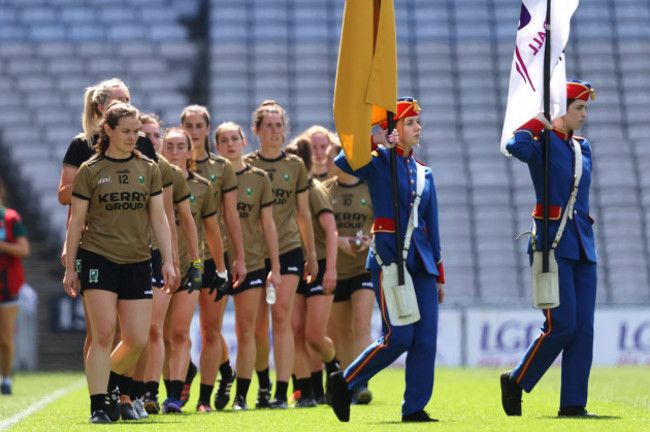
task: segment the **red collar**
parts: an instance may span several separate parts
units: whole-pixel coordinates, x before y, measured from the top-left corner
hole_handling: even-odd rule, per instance
[[[398,144],[395,148],[396,152],[397,155],[405,157],[411,157],[413,153],[413,151],[412,149],[410,150],[408,155],[405,154],[405,150],[401,147]]]
[[[571,139],[573,135],[573,131],[568,133],[564,131],[554,127],[552,131],[561,139],[567,141]]]

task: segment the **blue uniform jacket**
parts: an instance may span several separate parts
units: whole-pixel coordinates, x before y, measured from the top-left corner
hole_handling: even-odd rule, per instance
[[[343,151],[336,157],[335,162],[340,169],[367,182],[373,206],[375,221],[373,228],[375,249],[371,248],[366,265],[367,269],[381,268],[374,256],[377,251],[385,265],[396,261],[394,230],[394,221],[389,150],[379,146],[372,154],[370,163],[354,171],[349,166]],[[422,193],[418,214],[418,227],[414,229],[406,263],[408,271],[413,274],[420,266],[416,266],[416,259],[420,260],[426,272],[437,277],[440,282],[444,282],[438,220],[437,200],[433,174],[429,167],[425,167],[426,172],[424,189]],[[401,149],[397,148],[397,170],[401,233],[405,235],[413,201],[416,193],[417,161],[412,157],[403,157]]]
[[[545,133],[550,133],[550,184],[549,233],[548,240],[550,245],[555,237],[563,213],[566,207],[574,181],[574,167],[575,159],[573,146],[571,139],[577,140],[581,146],[583,168],[574,209],[573,219],[568,220],[562,237],[555,252],[556,256],[570,259],[579,260],[581,249],[588,261],[597,262],[597,257],[592,226],[593,222],[589,215],[589,190],[591,182],[591,150],[587,139],[568,135],[557,128],[552,131],[542,130],[541,122],[532,120],[514,132],[513,136],[506,144],[506,150],[515,157],[528,165],[536,196],[536,205],[533,215],[536,226],[536,242],[538,250],[542,251],[542,208],[543,186],[542,144]],[[532,253],[531,241],[529,239],[528,254]]]

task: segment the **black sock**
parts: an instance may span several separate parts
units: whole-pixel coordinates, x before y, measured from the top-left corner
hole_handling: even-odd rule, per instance
[[[210,402],[211,395],[214,388],[214,386],[212,385],[202,384],[201,382],[200,389],[200,394],[199,401],[209,404]]]
[[[226,379],[224,380],[229,381],[232,379],[233,371],[233,370],[230,364],[229,360],[228,358],[225,362],[220,365],[219,369],[222,379]]]
[[[105,394],[96,394],[90,396],[90,408],[91,414],[96,411],[101,410],[105,410]]]
[[[153,398],[157,397],[159,390],[159,383],[155,381],[149,381],[151,382],[146,382],[144,385],[144,391],[149,394],[149,397]]]
[[[123,375],[119,375],[118,385],[120,392],[121,396],[122,395],[130,396],[131,392],[132,383],[133,381],[131,377],[128,377]]]
[[[323,384],[323,371],[319,370],[311,373],[311,385],[313,392],[314,398],[318,399],[324,395]]]
[[[311,385],[311,378],[300,378],[302,379],[297,379],[297,384],[299,391],[300,389],[301,394],[300,398],[313,398],[313,395]]]
[[[295,374],[292,374],[291,377],[292,384],[293,390],[294,392],[300,389],[297,383],[297,379]]]
[[[256,371],[256,373],[258,378],[258,382],[259,388],[266,389],[270,389],[271,385],[269,377],[269,368],[260,371]]]
[[[191,384],[198,371],[197,367],[194,365],[192,361],[190,361],[185,381],[185,384]]]
[[[248,391],[251,381],[251,379],[240,378],[238,377],[236,381],[237,381],[236,386],[236,394],[237,396],[241,396],[245,399],[246,399]]]
[[[275,394],[275,398],[276,400],[280,400],[287,401],[288,382],[282,381],[277,381],[276,386]]]
[[[169,389],[168,398],[178,399],[182,398],[181,397],[183,386],[184,384],[182,380],[174,380],[170,382]]]
[[[338,360],[337,360],[335,356],[330,362],[325,363],[327,373],[327,377],[328,376],[332,373],[336,372],[340,370],[340,365]]]
[[[133,380],[131,390],[131,398],[134,399],[138,398],[144,395],[144,382],[142,381],[137,381]]]
[[[163,380],[165,387],[167,396],[169,397],[171,390],[171,380],[169,379],[165,379]]]
[[[107,391],[110,392],[115,389],[118,385],[120,377],[120,375],[112,371],[110,371],[108,386],[108,387]]]

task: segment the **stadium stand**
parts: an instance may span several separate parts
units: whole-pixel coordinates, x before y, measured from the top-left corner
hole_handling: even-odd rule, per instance
[[[105,77],[120,76],[131,88],[133,103],[143,111],[157,111],[168,124],[176,124],[181,107],[191,102],[209,103],[214,125],[230,119],[249,129],[251,111],[264,99],[276,99],[289,110],[292,136],[317,123],[333,129],[332,100],[344,0],[119,0],[110,2],[73,0],[47,1],[7,0],[0,11],[0,121],[2,143],[13,162],[11,176],[19,176],[32,205],[44,216],[50,243],[61,244],[67,211],[55,201],[61,161],[70,139],[79,131],[83,88]],[[529,229],[533,194],[525,165],[498,154],[498,149],[520,4],[518,0],[412,0],[395,2],[399,64],[399,95],[414,94],[421,102],[426,135],[418,156],[433,168],[438,185],[444,254],[452,304],[529,303],[529,271],[524,240],[515,241],[516,235]],[[599,303],[649,303],[650,149],[644,142],[649,133],[650,97],[650,4],[643,0],[591,0],[581,2],[574,19],[570,43],[567,48],[567,76],[584,78],[595,84],[597,100],[590,105],[590,117],[583,133],[590,139],[596,157],[591,208],[596,228],[600,265]],[[210,89],[205,95],[192,90],[196,87]],[[251,150],[258,145],[248,131]],[[187,25],[188,21],[202,23],[198,28]]]

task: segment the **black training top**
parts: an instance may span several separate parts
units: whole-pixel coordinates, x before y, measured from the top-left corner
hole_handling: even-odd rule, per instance
[[[94,135],[90,145],[82,135],[78,135],[71,141],[63,160],[63,165],[65,165],[78,169],[81,164],[91,158],[96,152],[94,146],[98,138],[98,135]],[[157,162],[158,158],[151,140],[143,134],[140,134],[136,143],[136,148],[145,156]]]

